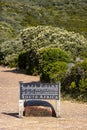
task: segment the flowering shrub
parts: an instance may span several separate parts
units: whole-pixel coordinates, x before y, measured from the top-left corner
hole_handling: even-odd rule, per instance
[[[57,28],[59,27],[43,26],[39,26],[35,27],[30,27],[23,30],[20,33],[16,39],[9,41],[2,42],[4,43],[0,45],[1,51],[1,55],[3,55],[4,60],[6,60],[8,56],[15,55],[15,54],[19,55],[22,51],[26,52],[32,50],[32,49],[36,49],[38,51],[47,47],[52,47],[59,48],[65,51],[72,56],[73,59],[78,56],[86,57],[85,52],[83,56],[83,53],[84,51],[87,46],[87,40],[81,35],[77,33],[71,32],[69,32],[63,29]],[[9,60],[7,64],[9,64],[10,61]],[[4,63],[6,62],[8,61],[4,61]]]

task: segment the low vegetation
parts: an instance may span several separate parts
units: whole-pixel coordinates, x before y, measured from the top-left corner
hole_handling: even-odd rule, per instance
[[[79,100],[87,101],[87,60],[84,61],[80,63],[78,63],[73,67],[72,68],[69,72],[66,73],[66,75],[63,80],[62,84],[62,88],[63,92],[64,92],[71,95],[71,97],[76,98]]]

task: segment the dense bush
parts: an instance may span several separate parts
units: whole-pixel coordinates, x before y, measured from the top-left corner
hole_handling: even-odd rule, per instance
[[[27,74],[36,75],[38,74],[38,57],[37,50],[35,49],[31,49],[31,50],[27,52],[27,57],[26,70]]]
[[[38,27],[33,27],[27,28],[21,31],[19,37],[21,39],[23,47],[26,49],[28,49],[32,47],[38,49],[49,46],[53,47],[57,47],[62,49],[70,53],[75,57],[80,55],[83,50],[84,52],[84,50],[87,46],[87,40],[81,35],[77,33],[72,32],[68,32],[68,31],[57,27],[45,26],[36,26]]]
[[[14,31],[13,27],[9,24],[3,21],[2,23],[0,20],[0,44],[3,42],[9,40],[7,39],[12,39],[14,36]]]
[[[1,54],[0,61],[5,65],[9,65],[12,59],[13,62],[13,59],[15,63],[15,56],[18,57],[18,56],[21,52],[23,49],[21,42],[19,40],[21,39],[16,39],[14,43],[14,40],[10,40],[12,39],[8,40],[4,42],[1,44],[0,45],[0,56]],[[11,60],[10,61],[10,59],[11,59]],[[15,65],[14,64],[14,66],[15,66]]]
[[[21,69],[25,70],[26,73],[32,75],[37,75],[38,73],[38,60],[39,62],[37,51],[35,49],[31,49],[31,50],[25,52],[21,52],[18,58],[18,67]]]
[[[8,66],[12,68],[13,67],[18,67],[18,55],[14,54],[13,54],[11,58],[11,56],[7,56],[9,57],[5,60],[9,61],[9,64],[7,63]]]
[[[41,72],[40,75],[40,80],[43,82],[47,82],[50,83],[48,82],[55,83],[59,81],[62,81],[66,73],[67,69],[67,64],[65,62],[55,61],[57,62],[49,63],[43,67]]]
[[[41,49],[37,51],[38,50],[32,49],[26,52],[21,53],[19,56],[18,60],[18,64],[20,69],[25,69],[27,74],[34,74],[32,75],[40,74],[41,78],[41,80],[44,80],[46,82],[55,82],[62,79],[67,69],[67,62],[71,61],[70,60],[70,56],[64,51],[60,49],[55,48],[51,48],[51,47],[49,48]]]
[[[65,78],[62,83],[62,90],[69,94],[71,94],[71,96],[76,98],[79,99],[87,100],[87,61],[85,61],[80,63],[79,63],[74,66],[71,70],[71,72],[67,73],[66,77]]]
[[[59,82],[57,81],[62,80],[67,70],[67,62],[71,61],[70,60],[70,58],[68,54],[64,51],[60,49],[56,48],[44,48],[46,49],[41,49],[39,53],[40,57],[39,55],[39,68],[41,81],[46,82]]]
[[[27,56],[26,52],[21,52],[18,57],[18,66],[19,68],[24,70],[25,69],[26,71],[26,63],[27,61],[26,54]]]
[[[55,48],[51,47],[47,47],[43,49],[41,49],[39,50],[40,56],[40,64],[44,64],[42,63],[44,62],[52,63],[58,61],[70,62],[70,55],[66,52],[61,49],[54,47]]]

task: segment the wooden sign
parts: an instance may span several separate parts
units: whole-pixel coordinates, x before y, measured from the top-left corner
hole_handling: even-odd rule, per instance
[[[22,81],[18,83],[20,84],[19,92],[19,117],[22,117],[23,115],[24,100],[30,100],[28,99],[37,100],[43,100],[41,99],[48,100],[56,100],[56,112],[57,118],[60,114],[60,82],[56,83],[58,84],[48,83],[23,83]]]
[[[52,84],[42,83],[44,84],[40,83],[26,83],[20,82],[20,99],[52,99],[59,100],[59,92],[60,90],[59,85],[60,87],[59,83],[57,84]]]

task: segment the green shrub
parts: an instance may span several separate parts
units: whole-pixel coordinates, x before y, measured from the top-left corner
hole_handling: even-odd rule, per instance
[[[87,78],[83,79],[81,79],[79,83],[79,88],[81,93],[86,93],[87,95]]]
[[[71,61],[70,60],[70,58],[68,54],[64,51],[60,49],[56,48],[52,48],[48,47],[50,48],[41,49],[39,53],[39,69],[41,77],[40,76],[41,80],[41,81],[48,82],[57,82],[58,80],[62,80],[65,73],[66,73],[67,67],[67,62]]]
[[[52,63],[57,61],[70,62],[70,56],[67,54],[69,53],[67,53],[61,49],[57,48],[47,47],[48,48],[40,49],[39,53],[40,57],[39,58],[39,63],[43,65],[48,63]]]
[[[70,73],[67,73],[66,77],[65,78],[62,83],[62,87],[63,85],[62,90],[62,91],[67,93],[70,94],[71,94],[71,96],[80,100],[86,100],[87,102],[87,61],[82,61],[84,62],[78,63],[72,68]]]
[[[12,68],[13,67],[18,67],[18,55],[16,54],[11,54],[13,55],[9,55],[6,57],[5,57],[4,61],[2,58],[1,62],[2,64],[8,66]]]
[[[8,58],[10,58],[9,61],[9,65],[8,63],[9,67],[12,67],[10,68],[14,67],[18,67],[18,55],[14,54],[16,55],[13,55]],[[11,57],[12,57],[12,58],[11,59]]]
[[[26,52],[22,52],[19,54],[18,61],[18,67],[21,69],[26,69],[26,61],[27,63],[26,56]]]
[[[71,92],[74,88],[75,90],[76,85],[75,82],[72,82],[69,88],[70,88]]]
[[[35,49],[30,49],[26,54],[27,61],[26,66],[26,70],[27,74],[33,75],[37,75],[38,73],[38,57],[37,50]]]
[[[40,80],[43,82],[51,82],[55,83],[59,81],[63,81],[62,80],[64,77],[67,70],[67,63],[58,61],[56,62],[50,63],[44,66],[41,71]]]
[[[25,70],[27,74],[33,75],[37,75],[38,73],[38,57],[37,53],[35,49],[30,49],[30,50],[25,52],[21,52],[18,58],[18,67],[21,69]]]

